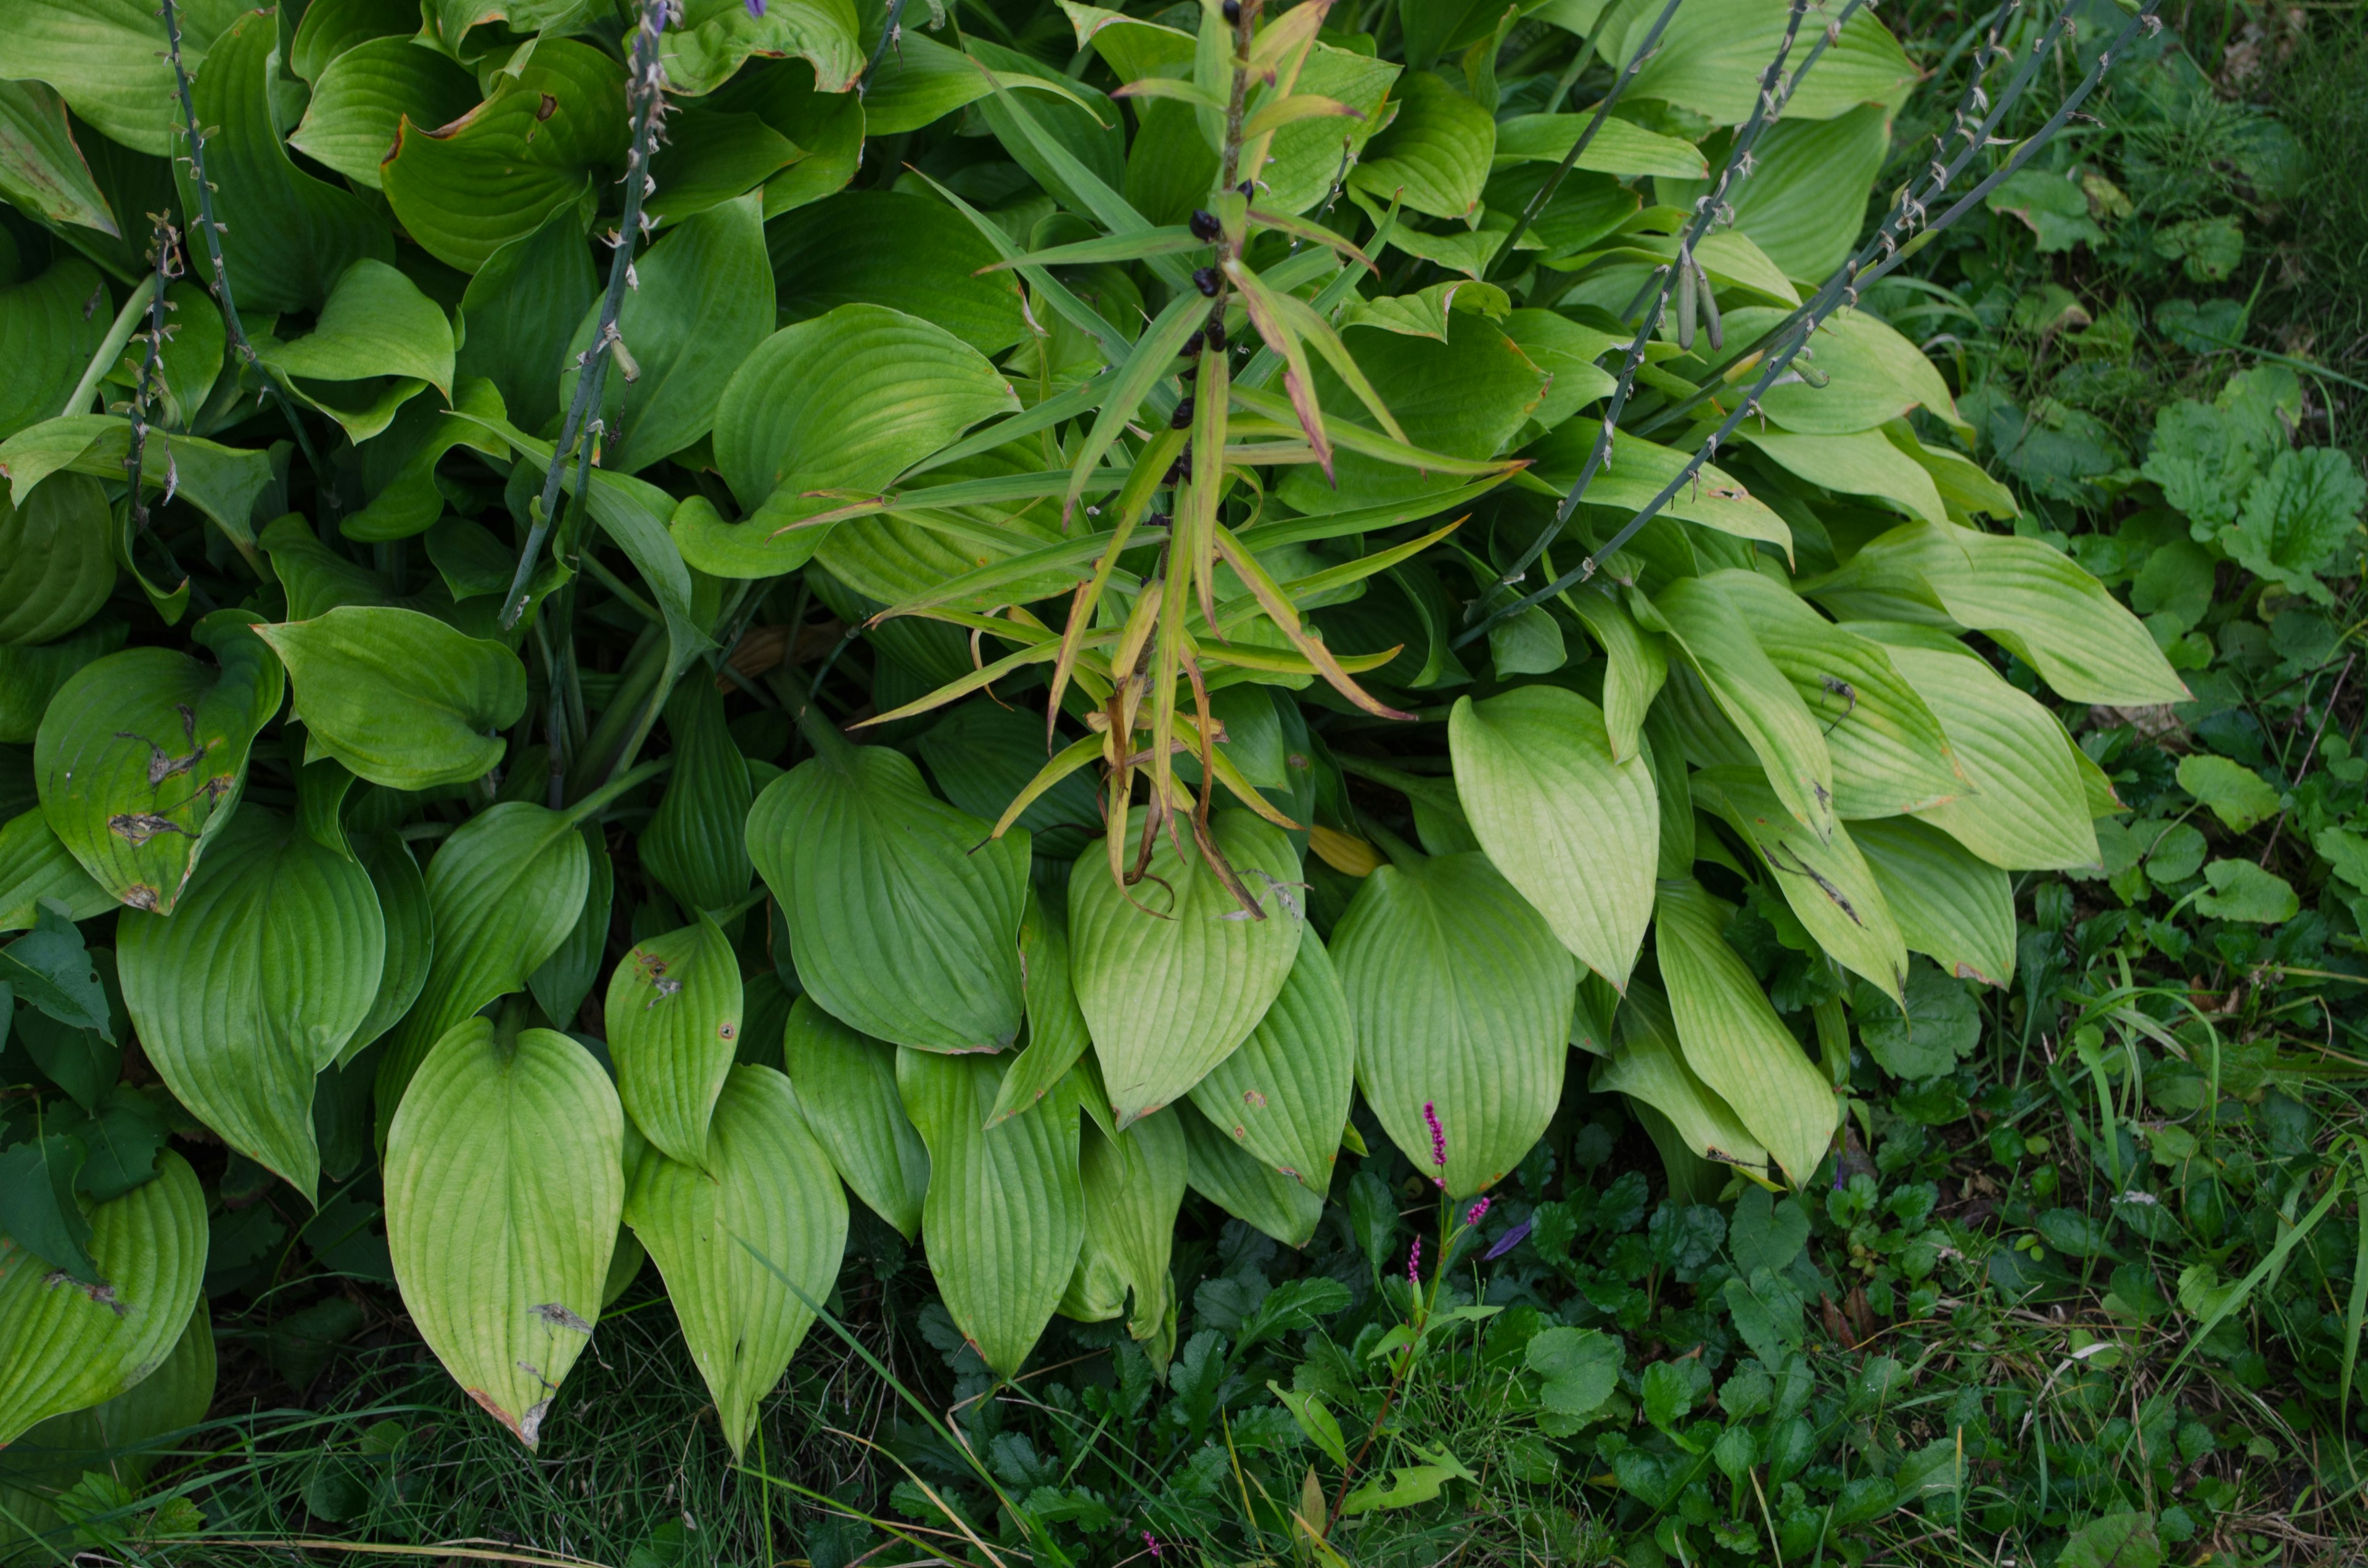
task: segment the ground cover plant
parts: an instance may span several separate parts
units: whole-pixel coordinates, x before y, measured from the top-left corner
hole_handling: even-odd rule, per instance
[[[2265,354],[2230,280],[2307,174],[2279,119],[2227,99],[2150,9],[2014,5],[1883,22],[1860,4],[933,10],[771,4],[136,7],[14,0],[0,51],[8,341],[27,345],[0,434],[12,551],[0,582],[6,1144],[0,1152],[0,1506],[16,1551],[222,1561],[320,1533],[525,1561],[1283,1561],[2331,1560],[2357,1547],[2363,1256],[2354,986],[2368,858],[2351,664],[2362,483],[2334,414],[2351,381],[2292,335]]]

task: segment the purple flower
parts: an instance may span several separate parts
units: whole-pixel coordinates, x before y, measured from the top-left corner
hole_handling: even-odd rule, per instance
[[[1426,1102],[1423,1108],[1423,1117],[1431,1140],[1433,1165],[1443,1168],[1447,1163],[1447,1146],[1446,1136],[1432,1102]]]
[[[1534,1222],[1531,1220],[1525,1219],[1508,1231],[1484,1254],[1482,1261],[1493,1261],[1509,1251],[1529,1236]]]
[[[1152,1532],[1145,1529],[1143,1533],[1143,1539],[1150,1555],[1156,1559],[1160,1558],[1163,1554],[1160,1545]],[[752,10],[760,10],[765,0],[749,0]]]
[[[1485,1217],[1491,1204],[1492,1199],[1483,1196],[1470,1207],[1464,1217],[1464,1223],[1468,1226],[1477,1225]]]
[[[746,0],[746,8],[752,18],[762,18],[766,14],[767,0]]]
[[[1419,1266],[1421,1255],[1421,1241],[1418,1235],[1414,1239],[1410,1250],[1407,1269],[1407,1275],[1410,1284],[1419,1287]]]

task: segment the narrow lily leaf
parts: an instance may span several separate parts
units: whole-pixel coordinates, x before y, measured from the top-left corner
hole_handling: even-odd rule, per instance
[[[124,997],[149,1060],[178,1100],[232,1145],[314,1199],[319,1167],[313,1109],[315,1077],[336,1061],[377,997],[385,954],[385,925],[370,876],[356,862],[327,850],[289,820],[249,804],[219,836],[224,852],[208,860],[170,916],[131,912],[119,927],[119,965]]]
[[[952,1319],[989,1368],[1005,1379],[1016,1376],[1068,1289],[1086,1232],[1076,1100],[1064,1094],[990,1128],[986,1127],[1006,1066],[998,1058],[957,1057],[905,1049],[897,1053],[896,1080],[908,1113],[928,1146],[932,1176],[924,1208],[922,1235],[932,1274]]]
[[[742,1024],[743,991],[737,956],[721,928],[702,913],[692,926],[640,942],[617,965],[606,994],[605,1019],[619,1096],[636,1127],[664,1154],[687,1165],[707,1170],[709,1119],[736,1058]]]
[[[1155,1368],[1165,1366],[1175,1347],[1177,1309],[1169,1258],[1190,1164],[1185,1134],[1177,1113],[1162,1112],[1139,1120],[1112,1138],[1095,1127],[1083,1131],[1078,1167],[1084,1210],[1083,1242],[1072,1278],[1058,1310],[1065,1315],[1088,1322],[1126,1316],[1130,1335],[1144,1344]]]
[[[1075,266],[1106,262],[1122,262],[1209,248],[1209,242],[1195,236],[1188,227],[1173,226],[1073,243],[1000,260],[980,271],[991,271],[1025,267]],[[1128,96],[1123,87],[1112,97]]]
[[[1234,1139],[1251,1157],[1320,1195],[1328,1191],[1356,1079],[1356,1034],[1337,969],[1321,938],[1312,931],[1303,933],[1290,975],[1249,1038],[1192,1088],[1190,1099],[1212,1127]]]
[[[2016,960],[2016,931],[2010,875],[1979,858],[1944,831],[1913,818],[1893,817],[1849,824],[1849,830],[1899,925],[1908,949],[1926,954],[1952,976],[2003,986],[2011,983]]]
[[[872,1210],[911,1242],[920,1233],[924,1197],[930,1186],[930,1153],[905,1108],[897,1085],[897,1047],[857,1033],[816,1006],[811,997],[799,997],[791,1008],[783,1040],[785,1067],[809,1127],[823,1144],[839,1176]]]
[[[1189,1156],[1188,1185],[1229,1214],[1288,1246],[1304,1247],[1313,1237],[1324,1211],[1324,1196],[1298,1180],[1280,1174],[1242,1149],[1228,1134],[1210,1123],[1192,1105],[1181,1102],[1166,1114],[1178,1118],[1185,1134]]]
[[[1171,99],[1222,115],[1226,111],[1226,103],[1213,93],[1191,82],[1177,78],[1145,75],[1126,83],[1110,94],[1114,98]]]
[[[990,840],[989,826],[931,796],[911,759],[885,748],[835,744],[767,787],[748,814],[746,834],[749,854],[783,910],[802,980],[816,1001],[852,1028],[894,1043],[939,1051],[996,1051],[1015,1040],[1023,1010],[1017,937],[1024,905],[1030,849],[1024,831]]]
[[[622,1213],[624,1128],[621,1108],[608,1076],[584,1047],[552,1030],[527,1029],[505,1042],[486,1018],[467,1018],[435,1044],[393,1119],[383,1170],[388,1244],[404,1305],[421,1335],[465,1392],[531,1450],[565,1374],[590,1343]]]
[[[1117,886],[1100,863],[1101,846],[1088,847],[1070,875],[1068,910],[1076,990],[1110,1094],[1110,1111],[1121,1128],[1181,1096],[1244,1041],[1280,993],[1292,968],[1304,926],[1298,858],[1285,835],[1247,812],[1227,810],[1212,816],[1212,836],[1265,916],[1250,918],[1196,850],[1178,851],[1169,835],[1159,835],[1145,877],[1130,889]],[[1139,810],[1129,827],[1140,832]]]
[[[1795,1187],[1808,1181],[1831,1142],[1841,1112],[1829,1085],[1779,1018],[1759,984],[1722,934],[1733,908],[1690,881],[1663,882],[1659,887],[1656,954],[1685,1064],[1735,1112]]]
[[[1207,303],[1195,293],[1180,293],[1144,330],[1129,352],[1076,458],[1071,483],[1063,504],[1063,518],[1069,517],[1087,478],[1099,468],[1102,459],[1137,412],[1156,383],[1164,377],[1190,337],[1201,330]]]
[[[1587,699],[1559,687],[1519,687],[1478,703],[1459,698],[1450,716],[1450,743],[1460,800],[1481,845],[1500,872],[1539,910],[1569,951],[1623,990],[1652,915],[1659,810],[1651,771],[1638,756],[1615,761],[1603,711]]]
[[[1561,1095],[1579,971],[1548,924],[1482,854],[1466,853],[1381,867],[1364,881],[1331,941],[1358,1037],[1358,1084],[1384,1130],[1423,1176],[1442,1181],[1451,1198],[1467,1198],[1505,1179],[1543,1134]]]
[[[1829,840],[1821,841],[1792,820],[1759,769],[1745,767],[1714,767],[1694,774],[1690,785],[1699,801],[1723,815],[1753,847],[1793,911],[1822,950],[1904,1006],[1907,962],[1906,942],[1877,881],[1843,824],[1837,824]]]
[[[809,1127],[786,1077],[768,1067],[734,1067],[714,1105],[709,1148],[696,1167],[655,1153],[638,1163],[626,1203],[625,1219],[656,1262],[694,1362],[712,1396],[723,1437],[736,1457],[743,1453],[760,1410],[814,1319],[813,1305],[829,1296],[839,1272],[848,1222],[846,1199],[831,1163]]]
[[[1589,1088],[1598,1093],[1619,1092],[1644,1102],[1666,1117],[1693,1153],[1706,1159],[1739,1165],[1753,1172],[1765,1171],[1770,1153],[1748,1129],[1736,1113],[1687,1065],[1667,1000],[1655,987],[1640,984],[1631,989],[1620,1012],[1620,1027],[1609,1055],[1590,1069]]]
[[[206,1197],[188,1164],[169,1149],[159,1155],[156,1178],[92,1209],[87,1249],[102,1283],[91,1286],[53,1273],[51,1264],[0,1235],[0,1446],[14,1442],[44,1418],[97,1404],[135,1387],[166,1359],[198,1305],[209,1246]]]

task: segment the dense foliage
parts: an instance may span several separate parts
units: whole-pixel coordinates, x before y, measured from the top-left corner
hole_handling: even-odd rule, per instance
[[[1922,71],[1858,0],[902,8],[315,0],[277,10],[6,0],[0,19],[0,315],[19,364],[0,408],[0,1432],[13,1525],[120,1542],[131,1471],[75,1458],[201,1417],[216,1383],[212,1299],[267,1298],[300,1274],[391,1283],[419,1340],[465,1392],[529,1449],[567,1421],[578,1361],[649,1260],[726,1446],[761,1469],[767,1397],[868,1270],[884,1289],[916,1243],[939,1300],[916,1319],[969,1415],[899,1426],[894,1513],[1058,1557],[1153,1533],[1361,1560],[1392,1527],[1484,1473],[1544,1488],[1575,1440],[1612,1480],[1629,1557],[1805,1556],[1900,1508],[1980,1508],[1968,1464],[2011,1462],[2020,1412],[1958,1401],[1864,1464],[1820,1457],[1918,1368],[1858,1348],[1992,1288],[2017,1302],[2112,1275],[2107,1310],[2141,1327],[2176,1309],[2237,1385],[2293,1369],[2345,1431],[2367,1278],[2344,1269],[2339,1206],[2359,1178],[2304,1157],[2368,911],[2368,766],[2330,725],[2348,673],[2359,471],[2340,449],[2297,437],[2327,406],[2311,365],[2285,356],[2146,400],[2146,325],[2189,352],[2242,341],[2229,301],[2172,301],[2144,323],[2032,281],[2020,246],[2092,258],[2112,283],[2226,280],[2302,156],[2273,119],[2235,116],[2237,187],[2177,178],[2197,70],[2146,15],[2080,6],[1973,17],[1911,110]],[[1043,1407],[1125,1426],[1170,1393],[1123,1464],[1077,1438],[1018,1429],[990,1389],[1091,1351],[1106,1370]],[[2181,1540],[2232,1502],[2173,1517],[2121,1458],[2060,1481],[2054,1523]],[[1971,1113],[2018,1233],[1978,1265],[1937,1183]],[[324,1464],[306,1505],[326,1519],[361,1512],[404,1441],[396,1422]],[[2094,1443],[2202,1463],[2212,1412],[2164,1395]],[[2237,1332],[2290,1266],[2328,1308],[2289,1316],[2279,1364]],[[2123,168],[2054,136],[2112,70]],[[2233,1244],[2163,1283],[2123,1259],[2188,1223]],[[1406,1429],[1454,1383],[1498,1425],[1452,1443]],[[363,1309],[334,1293],[270,1359],[353,1335]],[[1585,1549],[1567,1513],[1508,1510],[1517,1534]],[[2064,1114],[2083,1150],[2077,1180],[2024,1120]],[[2045,1073],[1998,1073],[1983,1040],[2018,1035]],[[2316,1068],[2292,1053],[2300,1015],[2325,1017]],[[1612,1148],[1657,1150],[1666,1201]],[[2106,1339],[2072,1346],[2074,1380],[2105,1371]],[[1189,1204],[1235,1221],[1212,1241],[1178,1220]]]

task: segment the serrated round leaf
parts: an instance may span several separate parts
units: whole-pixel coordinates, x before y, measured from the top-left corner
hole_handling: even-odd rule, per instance
[[[384,923],[384,958],[375,995],[366,1015],[338,1054],[338,1065],[344,1066],[395,1025],[412,1006],[424,985],[436,944],[425,880],[407,845],[394,833],[356,835],[352,844],[359,865],[370,877]]]
[[[746,892],[753,872],[743,834],[754,796],[747,764],[727,729],[723,699],[711,680],[684,679],[666,704],[666,716],[676,761],[657,809],[638,841],[643,865],[686,909],[715,912],[737,903]]]
[[[606,1073],[580,1045],[553,1030],[526,1029],[506,1046],[489,1020],[470,1017],[442,1038],[422,1064],[392,1124],[383,1168],[387,1239],[403,1300],[423,1339],[464,1390],[531,1449],[552,1396],[591,1336],[622,1213],[623,1113]]]
[[[1357,1033],[1359,1085],[1383,1128],[1421,1174],[1441,1177],[1454,1199],[1476,1194],[1509,1175],[1543,1133],[1561,1096],[1578,977],[1577,966],[1544,921],[1482,854],[1465,853],[1378,869],[1367,879],[1334,931],[1332,949]],[[1430,1105],[1446,1139],[1446,1165],[1436,1165],[1424,1106]]]
[[[1155,1365],[1165,1361],[1174,1344],[1176,1305],[1170,1259],[1178,1216],[1187,1187],[1190,1156],[1178,1116],[1164,1111],[1140,1119],[1112,1139],[1095,1126],[1083,1131],[1078,1166],[1085,1218],[1083,1241],[1075,1271],[1059,1310],[1064,1315],[1089,1323],[1126,1315],[1131,1336],[1153,1343]]]
[[[1941,829],[1909,817],[1893,817],[1848,824],[1850,832],[1898,923],[1908,949],[1931,958],[1947,974],[2002,986],[2011,983],[2016,962],[2016,930],[2010,874],[1984,861]]]
[[[1297,1180],[1281,1175],[1247,1153],[1225,1133],[1209,1123],[1190,1102],[1170,1108],[1186,1135],[1189,1186],[1232,1216],[1286,1245],[1302,1248],[1311,1240],[1324,1210],[1324,1195]]]
[[[1587,699],[1555,686],[1520,687],[1478,703],[1459,698],[1451,714],[1450,739],[1457,791],[1475,835],[1496,867],[1539,911],[1568,950],[1596,971],[1623,988],[1651,916],[1659,809],[1650,769],[1639,755],[1616,762],[1603,711]]]
[[[918,1236],[931,1170],[929,1151],[906,1112],[898,1089],[895,1046],[858,1033],[818,1006],[810,996],[793,1002],[783,1032],[783,1063],[810,1128],[825,1147],[835,1169],[865,1204],[911,1242]]]
[[[627,1221],[658,1266],[689,1348],[715,1403],[719,1424],[735,1456],[742,1453],[766,1395],[776,1386],[838,1276],[848,1225],[847,1201],[833,1165],[808,1127],[786,1077],[768,1067],[734,1067],[714,1105],[710,1143],[698,1167],[653,1153],[637,1165],[626,1207]]]
[[[1762,988],[1722,934],[1733,909],[1691,881],[1664,881],[1659,891],[1656,951],[1685,1064],[1734,1111],[1796,1187],[1809,1178],[1831,1142],[1840,1111],[1830,1086],[1780,1020]]]
[[[507,745],[497,733],[518,722],[528,698],[524,668],[517,654],[498,642],[471,637],[430,615],[398,608],[346,606],[312,619],[256,629],[285,663],[295,686],[295,705],[313,744],[365,779],[394,789],[415,790],[479,778],[500,760]]]
[[[909,758],[881,746],[840,747],[808,760],[768,786],[746,816],[747,851],[783,910],[800,977],[818,1004],[858,1030],[894,1043],[939,1051],[998,1051],[1014,1040],[1023,1011],[1017,937],[1027,892],[1028,842],[1024,832],[989,842],[987,824],[933,798]]]
[[[1281,991],[1245,1042],[1192,1087],[1193,1107],[1256,1159],[1319,1194],[1328,1190],[1354,1087],[1357,1055],[1355,1029],[1334,961],[1320,937],[1312,930],[1303,933],[1292,968]]]
[[[705,1169],[710,1117],[736,1057],[742,1020],[743,990],[737,956],[722,929],[702,913],[694,925],[640,942],[617,964],[606,994],[605,1019],[620,1097],[637,1128],[661,1151],[681,1164]]]
[[[111,514],[104,489],[90,476],[70,472],[53,474],[34,486],[20,507],[0,492],[0,642],[21,646],[49,642],[67,635],[97,613],[109,597],[116,580]]]
[[[318,844],[297,824],[250,803],[220,835],[221,853],[206,861],[170,916],[131,912],[119,922],[119,964],[124,999],[149,1061],[178,1100],[228,1142],[313,1199],[320,1165],[313,1114],[314,1081],[338,1056],[378,995],[384,960],[384,923],[370,878],[359,866]]]
[[[957,1057],[905,1049],[897,1053],[896,1079],[905,1108],[928,1147],[932,1174],[924,1208],[921,1234],[933,1277],[952,1319],[989,1368],[1007,1379],[1016,1375],[1065,1293],[1082,1245],[1086,1220],[1078,1174],[1079,1127],[1076,1099],[1058,1093],[1030,1110],[986,1129],[1005,1065],[1001,1058]]]
[[[104,1284],[89,1287],[53,1272],[47,1263],[0,1236],[0,1445],[6,1445],[48,1416],[97,1405],[139,1383],[164,1360],[180,1337],[199,1298],[209,1244],[205,1195],[182,1156],[168,1150],[159,1156],[156,1178],[91,1210],[89,1252]]]
[[[194,868],[208,835],[234,804],[253,735],[279,709],[286,685],[279,665],[236,611],[218,611],[196,629],[222,663],[216,668],[166,648],[131,648],[88,664],[68,679],[44,712],[34,752],[43,812],[51,829],[93,879],[131,908],[169,914]]]
[[[564,814],[524,801],[500,803],[462,824],[431,858],[425,877],[435,949],[416,1003],[390,1034],[377,1076],[379,1126],[382,1135],[417,1065],[448,1030],[499,996],[520,989],[573,930],[586,899],[590,871],[582,836]]]
[[[1180,1097],[1246,1040],[1281,990],[1297,954],[1304,922],[1293,884],[1301,881],[1298,858],[1284,833],[1245,810],[1215,812],[1211,833],[1241,881],[1261,903],[1265,919],[1250,919],[1190,843],[1181,855],[1164,830],[1158,836],[1145,878],[1130,890],[1114,883],[1099,842],[1082,853],[1069,881],[1069,926],[1075,990],[1092,1037],[1114,1117],[1121,1127]]]

